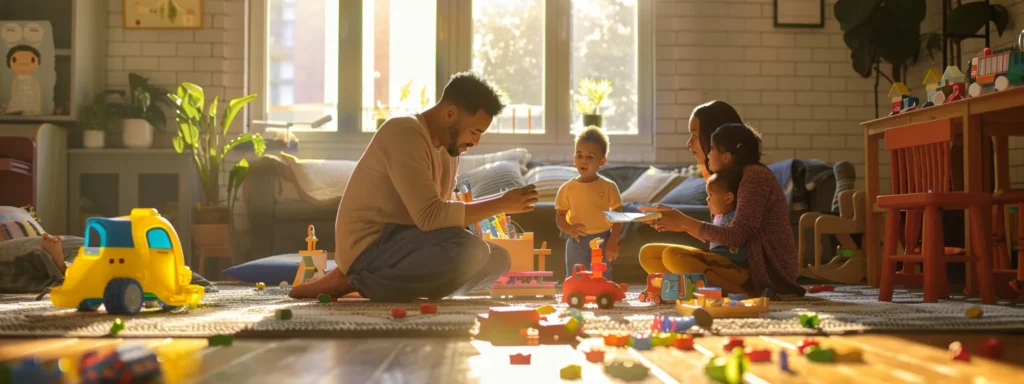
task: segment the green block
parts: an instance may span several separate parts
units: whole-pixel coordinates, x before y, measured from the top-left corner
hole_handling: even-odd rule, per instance
[[[110,335],[115,336],[120,332],[124,330],[125,328],[124,324],[121,318],[115,318],[112,325],[111,326],[110,331]]]
[[[725,357],[716,357],[709,360],[706,364],[705,369],[705,373],[713,380],[720,383],[727,383],[725,370],[728,359]]]
[[[293,314],[291,310],[289,309],[280,309],[275,312],[275,318],[279,320],[289,320],[292,318]]]
[[[728,384],[741,384],[743,381],[743,375],[749,368],[750,363],[749,358],[747,358],[742,347],[734,347],[732,350],[732,355],[727,360],[724,370],[726,382]]]
[[[804,313],[800,314],[800,322],[803,327],[808,328],[815,328],[819,326],[820,320],[817,314],[813,312],[808,313]]]
[[[818,346],[810,346],[806,355],[808,360],[820,363],[830,363],[835,361],[835,354],[834,350],[830,349],[823,349]]]
[[[317,297],[318,301],[321,303],[327,303],[331,301],[331,297],[327,294],[319,294]]]
[[[233,343],[233,335],[216,335],[208,338],[208,346],[231,346]]]

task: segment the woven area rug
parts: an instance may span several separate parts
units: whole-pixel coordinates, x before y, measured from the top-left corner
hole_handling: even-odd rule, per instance
[[[458,298],[438,302],[438,314],[420,315],[417,304],[396,304],[374,303],[363,300],[345,300],[329,303],[293,300],[287,297],[286,290],[274,287],[259,291],[249,286],[222,285],[219,292],[206,294],[200,308],[172,314],[148,310],[138,316],[124,318],[125,330],[118,337],[204,337],[217,334],[234,334],[251,337],[410,337],[467,336],[477,314],[486,312],[489,307],[508,305],[532,307],[554,303],[549,300],[494,300],[487,298]],[[966,309],[979,303],[974,301],[955,299],[934,304],[921,304],[921,293],[897,291],[893,303],[877,302],[877,288],[854,287],[837,287],[836,291],[810,295],[800,299],[772,303],[770,313],[761,319],[716,319],[710,333],[721,335],[789,335],[873,332],[1001,331],[1024,330],[1024,308],[1011,306],[983,306],[984,318],[968,319],[963,315]],[[36,301],[30,295],[0,295],[0,336],[40,337],[45,336],[92,337],[107,336],[114,317],[103,313],[84,313],[53,308],[48,300]],[[609,331],[639,332],[649,329],[654,314],[676,315],[671,305],[654,305],[636,302],[637,292],[631,292],[626,300],[609,310],[585,308],[585,331],[592,336]],[[819,329],[802,328],[798,320],[799,314],[808,311],[818,312],[821,321]],[[275,309],[291,309],[295,316],[290,320],[275,320]],[[389,310],[394,307],[406,308],[408,315],[405,319],[393,319]]]

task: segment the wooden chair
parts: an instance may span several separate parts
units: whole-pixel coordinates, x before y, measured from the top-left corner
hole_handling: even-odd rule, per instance
[[[955,132],[952,119],[927,122],[885,130],[885,148],[891,152],[892,194],[878,196],[877,205],[886,210],[886,219],[879,301],[892,301],[897,262],[922,264],[923,270],[924,302],[935,303],[941,297],[948,297],[949,291],[946,275],[946,262],[968,262],[977,274],[977,280],[983,304],[995,304],[990,251],[992,194],[959,192],[952,191],[950,149]],[[972,246],[969,252],[946,252],[943,241],[942,210],[967,210],[969,214]],[[898,252],[901,219],[900,213],[906,211],[904,252]],[[917,236],[912,233],[917,228],[921,229],[921,248],[916,247]]]
[[[992,266],[996,293],[998,297],[1007,298],[1016,298],[1021,296],[1024,285],[1024,226],[1021,225],[1024,218],[1024,191],[1013,190],[1011,191],[997,191],[993,197],[993,261]],[[1005,208],[1012,205],[1018,206],[1017,244],[1019,248],[1017,255],[1018,266],[1017,270],[1013,270],[1011,261],[1012,249],[1008,238],[1015,234],[1009,234],[1005,214]]]
[[[805,213],[801,216],[799,224],[799,254],[802,258],[805,254],[804,247],[806,242],[803,238],[808,230],[813,229],[814,253],[814,264],[803,268],[802,274],[806,277],[831,281],[848,284],[854,284],[866,279],[866,259],[861,245],[854,241],[851,235],[864,233],[866,224],[866,211],[865,207],[866,195],[864,191],[854,191],[850,190],[839,193],[839,215],[835,216],[814,212]],[[822,235],[835,235],[839,242],[841,247],[853,251],[853,255],[849,257],[836,256],[828,263],[823,265],[821,261],[823,252],[822,245]]]

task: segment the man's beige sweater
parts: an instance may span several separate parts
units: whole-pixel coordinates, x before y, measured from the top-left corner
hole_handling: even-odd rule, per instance
[[[445,149],[433,146],[422,116],[390,118],[377,131],[357,164],[342,196],[336,220],[336,247],[334,257],[340,270],[346,273],[356,257],[379,238],[382,228],[388,224],[416,225],[422,232],[451,227],[465,227],[465,204],[454,199],[455,179],[459,158],[450,156]]]

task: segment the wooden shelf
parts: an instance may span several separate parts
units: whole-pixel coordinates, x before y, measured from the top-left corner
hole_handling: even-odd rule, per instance
[[[76,121],[75,117],[68,115],[0,115],[0,123],[29,123],[64,122],[72,122]]]

